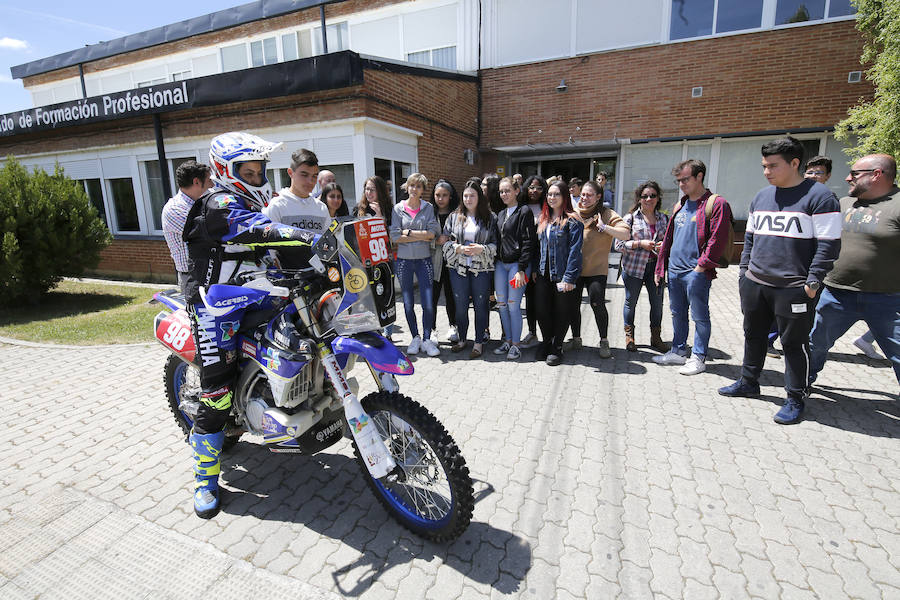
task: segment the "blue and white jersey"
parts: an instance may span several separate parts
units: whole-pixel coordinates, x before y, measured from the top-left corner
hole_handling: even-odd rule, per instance
[[[751,202],[740,266],[753,281],[776,287],[800,287],[809,282],[821,282],[837,257],[840,249],[841,223],[840,205],[834,194],[823,184],[810,180],[806,180],[792,188],[765,187]]]

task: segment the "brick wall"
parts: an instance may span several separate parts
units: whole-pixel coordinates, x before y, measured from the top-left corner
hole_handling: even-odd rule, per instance
[[[477,84],[473,81],[461,81],[367,70],[365,74],[366,112],[368,116],[423,132],[418,144],[419,169],[428,179],[430,185],[440,178],[449,179],[459,190],[468,177],[479,173],[479,166],[464,164],[464,150],[477,148]]]
[[[112,244],[101,252],[101,260],[97,267],[91,271],[94,275],[109,276],[147,281],[175,281],[175,268],[166,243],[162,240],[134,239],[114,239]]]
[[[848,71],[861,69],[859,62],[862,44],[852,21],[841,22],[595,54],[587,56],[483,71],[482,147],[565,142],[571,136],[578,142],[617,138],[643,138],[833,126],[860,97],[872,97],[872,87],[867,83],[847,84]],[[703,97],[691,98],[691,87],[703,86]],[[564,77],[569,91],[561,93],[554,89]]]

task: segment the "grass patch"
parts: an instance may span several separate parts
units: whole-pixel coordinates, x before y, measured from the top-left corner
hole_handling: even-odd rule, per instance
[[[78,345],[86,345],[149,342],[154,340],[153,317],[162,309],[160,304],[146,304],[156,291],[173,287],[162,284],[158,288],[140,287],[69,281],[62,281],[58,287],[48,293],[39,305],[26,305],[4,309],[0,314],[0,336],[38,342]]]

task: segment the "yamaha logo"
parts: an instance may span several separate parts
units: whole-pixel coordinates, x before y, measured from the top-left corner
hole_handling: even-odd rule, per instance
[[[341,429],[341,421],[337,421],[325,429],[321,431],[317,432],[316,437],[315,435],[317,441],[321,442],[335,433]]]

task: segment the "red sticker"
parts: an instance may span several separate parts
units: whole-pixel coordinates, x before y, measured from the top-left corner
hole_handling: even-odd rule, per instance
[[[244,355],[250,358],[256,358],[256,346],[252,343],[245,340],[242,344],[241,348]]]
[[[384,220],[376,217],[357,222],[354,224],[359,242],[360,256],[364,263],[374,265],[391,260],[391,247]]]

